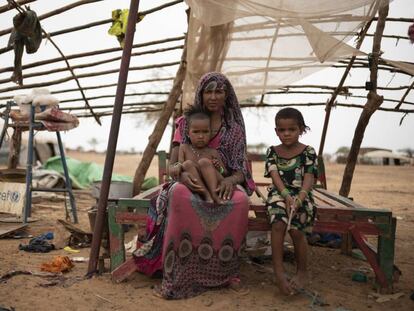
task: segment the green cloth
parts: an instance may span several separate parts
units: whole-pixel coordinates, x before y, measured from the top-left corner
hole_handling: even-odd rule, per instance
[[[103,174],[103,166],[97,164],[92,162],[82,162],[78,160],[66,157],[66,161],[68,169],[69,176],[71,180],[73,188],[84,189],[89,188],[92,183],[96,181],[101,181]],[[45,169],[57,171],[64,176],[64,173],[61,158],[60,156],[56,156],[48,159],[43,166]],[[142,186],[143,191],[157,185],[159,183],[155,177],[151,177],[144,180]],[[122,175],[116,174],[112,174],[111,181],[127,181],[132,182],[133,177]]]
[[[124,41],[127,28],[127,23],[128,19],[129,11],[128,9],[119,9],[112,11],[112,24],[108,32],[111,35],[116,36],[122,48],[124,47]],[[140,22],[144,17],[144,15],[138,15],[137,23],[138,22]]]

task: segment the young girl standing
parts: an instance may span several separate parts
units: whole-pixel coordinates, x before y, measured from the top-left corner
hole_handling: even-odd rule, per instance
[[[317,157],[314,149],[299,142],[299,137],[310,128],[305,124],[302,114],[295,108],[283,108],[275,116],[276,133],[282,144],[275,146],[268,147],[265,165],[265,177],[272,177],[272,184],[269,188],[267,203],[270,220],[272,226],[271,239],[273,263],[277,284],[281,292],[287,295],[304,286],[307,279],[307,242],[305,233],[311,231],[316,211],[311,190],[317,173]],[[286,231],[288,231],[293,241],[297,266],[296,275],[290,280],[286,277],[283,265],[283,245]]]

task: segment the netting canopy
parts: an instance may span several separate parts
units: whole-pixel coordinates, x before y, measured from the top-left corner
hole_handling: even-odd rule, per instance
[[[342,1],[320,0],[229,0],[225,1],[213,0],[185,0],[191,8],[188,42],[188,63],[185,94],[192,94],[195,84],[201,75],[208,71],[221,71],[231,79],[239,97],[243,99],[262,94],[299,80],[321,69],[331,66],[339,60],[352,56],[365,54],[347,43],[350,39],[367,21],[372,20],[380,7],[388,3],[388,0],[352,0]],[[393,66],[402,67],[414,75],[414,68],[394,61]]]

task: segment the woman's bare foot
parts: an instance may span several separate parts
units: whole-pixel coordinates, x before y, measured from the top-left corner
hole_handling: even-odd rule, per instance
[[[159,287],[160,286],[154,286],[152,289],[152,295],[155,297],[159,298],[164,299],[164,298],[161,293],[161,291]]]
[[[296,275],[290,280],[289,284],[292,289],[297,290],[303,289],[306,285],[308,279],[307,277],[307,273],[305,272],[298,271]]]
[[[287,278],[285,274],[279,274],[281,275],[276,275],[276,282],[279,289],[282,294],[287,295],[291,295],[294,293],[292,289],[291,285]]]
[[[249,289],[242,284],[240,279],[238,278],[233,278],[229,283],[229,288],[237,293],[241,295],[246,295],[250,293]]]

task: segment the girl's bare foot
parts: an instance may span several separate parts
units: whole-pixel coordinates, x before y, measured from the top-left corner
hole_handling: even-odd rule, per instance
[[[279,289],[282,294],[287,295],[291,295],[294,293],[290,284],[285,274],[279,274],[281,275],[276,275],[276,282]]]
[[[292,289],[296,290],[303,289],[305,286],[307,282],[307,273],[305,272],[298,271],[296,275],[290,280],[289,284]]]

